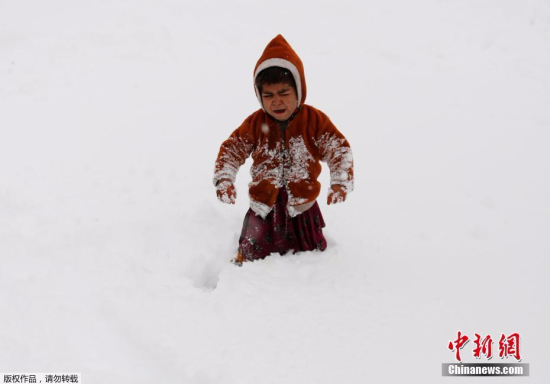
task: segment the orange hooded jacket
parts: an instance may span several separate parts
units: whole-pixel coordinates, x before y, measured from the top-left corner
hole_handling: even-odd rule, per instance
[[[279,128],[276,120],[264,111],[261,96],[255,85],[255,91],[262,108],[251,115],[222,144],[216,161],[213,179],[215,186],[220,179],[229,179],[234,183],[239,168],[251,154],[253,161],[250,172],[252,177],[249,187],[250,206],[255,213],[265,218],[274,206],[280,188],[285,186],[289,196],[287,210],[291,216],[295,216],[301,212],[299,206],[313,203],[319,195],[321,186],[317,179],[321,171],[320,161],[327,162],[330,171],[331,185],[340,185],[347,194],[353,190],[353,160],[350,145],[325,114],[314,107],[304,104],[307,91],[302,61],[282,36],[278,35],[267,45],[254,70],[254,85],[257,75],[264,69],[275,66],[287,69],[292,73],[296,83],[299,110],[283,133]],[[285,153],[291,160],[283,161]]]

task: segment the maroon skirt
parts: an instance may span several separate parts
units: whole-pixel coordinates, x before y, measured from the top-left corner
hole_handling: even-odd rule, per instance
[[[294,217],[289,216],[286,208],[288,200],[288,195],[285,188],[280,188],[276,202],[272,210],[265,219],[258,215],[250,208],[246,214],[239,242],[239,251],[244,259],[250,261],[264,258],[272,253],[277,252],[282,255],[291,250],[295,252],[317,250],[325,251],[327,243],[322,231],[325,225],[319,206],[317,202],[306,211]]]

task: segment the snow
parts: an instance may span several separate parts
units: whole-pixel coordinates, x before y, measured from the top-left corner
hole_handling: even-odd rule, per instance
[[[232,2],[119,1],[75,2],[56,0],[46,2],[0,2],[0,304],[0,372],[81,372],[85,383],[351,383],[442,382],[441,363],[453,363],[454,353],[446,348],[459,329],[468,336],[520,332],[523,361],[531,366],[531,384],[548,381],[549,267],[550,197],[550,4],[546,1],[470,1],[321,2],[283,1],[274,6],[247,0]],[[242,192],[234,205],[221,204],[212,185],[212,168],[221,143],[258,106],[251,81],[253,68],[267,43],[281,32],[304,61],[308,88],[308,103],[326,112],[353,147],[355,187],[345,203],[327,206],[323,194],[319,200],[326,223],[327,251],[273,257],[238,268],[228,262],[235,254],[248,199]],[[237,175],[236,188],[247,191],[249,160]],[[462,350],[463,360],[470,363],[473,340]],[[325,166],[320,179],[326,191],[331,181]]]
[[[291,137],[288,142],[288,154],[291,164],[288,171],[285,175],[285,179],[290,183],[296,183],[302,180],[307,180],[311,177],[308,170],[309,163],[316,161],[310,152],[309,152],[305,143],[302,137]]]

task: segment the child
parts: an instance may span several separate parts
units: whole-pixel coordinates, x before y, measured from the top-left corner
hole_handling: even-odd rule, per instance
[[[246,214],[240,238],[237,257],[232,261],[238,265],[245,261],[250,261],[264,258],[274,251],[283,254],[290,250],[298,251],[325,250],[327,243],[321,231],[325,224],[316,200],[321,186],[317,179],[321,171],[320,161],[326,162],[330,170],[331,183],[326,204],[342,203],[353,189],[353,161],[350,145],[325,114],[311,106],[304,104],[306,96],[306,85],[302,61],[283,37],[279,34],[266,47],[254,70],[254,83],[256,94],[262,108],[248,117],[221,146],[215,165],[213,182],[217,189],[217,196],[222,202],[234,204],[236,196],[235,181],[238,170],[250,154],[254,160],[251,169],[252,181],[249,185],[250,208]]]

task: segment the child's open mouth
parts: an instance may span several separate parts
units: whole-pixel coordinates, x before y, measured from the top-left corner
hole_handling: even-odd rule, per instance
[[[287,110],[285,109],[278,109],[274,110],[274,113],[279,114],[281,114],[285,112]]]

